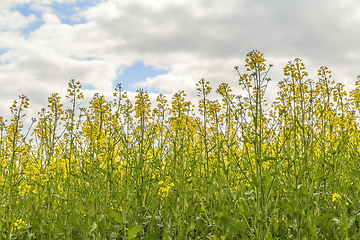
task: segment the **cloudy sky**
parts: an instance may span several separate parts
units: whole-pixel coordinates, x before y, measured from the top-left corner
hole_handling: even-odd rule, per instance
[[[137,88],[142,88],[148,91],[153,100],[158,93],[172,94],[181,89],[185,90],[190,101],[197,101],[195,83],[202,78],[209,80],[214,89],[222,82],[227,82],[235,88],[238,84],[238,77],[233,67],[238,65],[243,72],[246,53],[254,49],[263,52],[268,64],[274,65],[269,74],[272,80],[267,96],[274,101],[277,89],[277,82],[283,79],[283,68],[287,62],[296,58],[303,59],[311,79],[317,80],[317,70],[321,66],[328,66],[333,72],[334,80],[345,84],[347,90],[353,89],[356,78],[360,73],[360,2],[356,0],[194,0],[14,0],[0,0],[0,116],[11,117],[9,108],[18,95],[24,94],[30,98],[30,107],[27,118],[36,117],[39,110],[47,105],[47,97],[57,91],[65,99],[68,80],[74,78],[82,83],[86,99],[83,105],[97,92],[105,95],[109,101],[116,84],[121,82],[132,98]]]

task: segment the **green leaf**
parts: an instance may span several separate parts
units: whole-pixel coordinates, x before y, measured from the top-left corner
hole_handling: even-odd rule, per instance
[[[271,180],[271,175],[268,170],[267,172],[266,170],[265,175],[265,179],[267,183],[270,183],[272,179]]]
[[[245,233],[245,232],[247,228],[246,223],[242,221],[234,222],[230,217],[226,217],[224,216],[220,218],[221,222],[227,227],[228,227],[230,231],[237,233]]]
[[[207,227],[203,218],[202,217],[198,217],[200,218],[197,218],[196,223],[197,228],[202,229],[206,229]]]
[[[140,225],[138,225],[132,228],[128,231],[128,239],[132,239],[135,238],[135,237],[139,231],[140,232],[142,230],[142,226]]]
[[[101,193],[100,193],[98,194],[97,194],[91,197],[91,199],[90,197],[88,201],[91,201],[89,202],[93,201],[101,195]]]
[[[329,186],[335,179],[336,175],[335,173],[331,173],[328,179],[328,182]]]
[[[330,213],[326,213],[326,214],[320,216],[316,216],[316,224],[321,224],[319,223],[325,222],[333,217],[334,216]]]
[[[351,228],[351,227],[355,222],[356,218],[354,216],[350,218],[348,224],[348,226],[346,227],[350,228]]]
[[[107,174],[107,171],[101,168],[97,168],[99,169],[97,170],[105,175]]]
[[[271,232],[270,231],[266,233],[265,239],[268,240],[273,240]]]
[[[112,217],[116,219],[115,220],[119,223],[122,223],[123,221],[122,216],[116,211],[112,209],[109,209],[109,212]]]
[[[319,228],[325,231],[328,229],[328,223],[327,225],[328,220],[329,220],[334,216],[330,213],[326,213],[326,214],[320,216],[316,216],[315,225],[321,227]]]
[[[255,192],[253,190],[249,190],[249,191],[243,193],[246,195],[250,195]]]
[[[341,220],[337,218],[333,218],[329,220],[332,221],[338,226],[342,225],[341,224]]]
[[[83,206],[80,202],[77,202],[76,207],[81,213],[87,215],[87,212]]]
[[[285,159],[283,159],[277,164],[276,169],[280,169]]]
[[[152,234],[151,234],[148,236],[143,239],[145,240],[156,240],[161,239],[161,237],[160,233],[154,233]]]
[[[195,229],[195,223],[193,222],[191,222],[186,231],[186,235],[187,234],[191,232]]]
[[[53,194],[53,196],[58,197],[64,200],[67,200],[65,197],[57,194]]]
[[[94,222],[92,225],[92,227],[89,234],[90,234],[97,228],[97,224]]]
[[[263,159],[264,163],[266,161],[273,160],[277,160],[277,158],[275,157],[264,157]]]

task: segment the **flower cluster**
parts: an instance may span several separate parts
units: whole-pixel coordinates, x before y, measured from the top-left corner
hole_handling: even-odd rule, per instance
[[[162,200],[168,196],[170,188],[173,187],[174,187],[174,183],[170,182],[170,178],[168,178],[164,181],[161,180],[158,184],[159,188],[158,195],[159,195],[161,200]]]

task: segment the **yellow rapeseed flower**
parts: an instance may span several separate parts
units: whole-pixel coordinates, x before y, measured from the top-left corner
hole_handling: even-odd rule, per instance
[[[337,193],[334,193],[332,197],[332,200],[334,203],[337,199],[341,199],[341,195]]]
[[[16,230],[23,228],[27,226],[27,224],[24,220],[20,219],[18,219],[14,224]]]

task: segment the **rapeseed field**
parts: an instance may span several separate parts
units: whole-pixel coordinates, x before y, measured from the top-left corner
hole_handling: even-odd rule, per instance
[[[360,107],[360,75],[353,90],[347,94],[342,83],[335,83],[328,68],[320,67],[317,81],[310,80],[301,58],[290,61],[284,68],[284,80],[278,83],[279,90],[275,102],[269,106],[264,96],[269,82],[268,73],[271,68],[259,51],[253,50],[246,55],[245,73],[241,73],[241,67],[234,67],[239,75],[239,82],[248,96],[237,96],[228,83],[223,83],[215,90],[219,97],[215,102],[207,99],[212,90],[210,83],[202,79],[196,85],[199,101],[196,105],[188,102],[184,91],[178,91],[170,100],[160,93],[153,106],[146,91],[138,90],[135,103],[131,102],[119,83],[110,102],[101,94],[94,95],[87,108],[78,108],[78,104],[84,98],[79,81],[70,80],[66,99],[71,102],[73,108],[64,110],[60,96],[56,93],[48,98],[48,106],[40,111],[38,119],[32,118],[31,129],[24,129],[24,111],[29,105],[29,99],[23,95],[11,106],[12,120],[0,119],[0,238],[5,239],[214,239],[359,239],[360,217],[360,153],[359,111]]]

